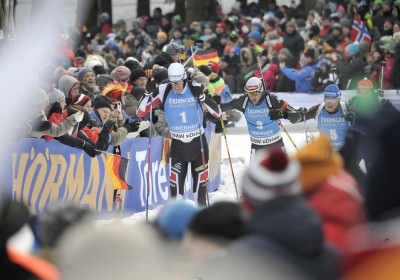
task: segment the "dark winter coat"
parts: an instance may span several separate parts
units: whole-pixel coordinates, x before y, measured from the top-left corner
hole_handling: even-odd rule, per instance
[[[339,37],[336,37],[331,34],[326,38],[326,42],[332,47],[335,48],[341,44],[343,40],[342,39],[339,35]]]
[[[118,127],[114,126],[113,131],[110,132],[109,143],[110,145],[117,146],[121,144],[125,139],[128,134],[128,130],[124,127]],[[90,127],[99,127],[103,129],[104,125],[101,120],[97,112],[93,111],[89,113],[90,123]]]
[[[166,68],[168,68],[170,64],[174,62],[171,56],[168,54],[164,52],[161,52],[158,56],[154,58],[154,64],[157,64]]]
[[[339,273],[338,264],[340,260],[340,254],[334,249],[325,243],[321,223],[318,217],[302,197],[294,195],[282,196],[264,203],[258,207],[253,215],[245,226],[245,236],[236,241],[230,250],[230,253],[240,254],[247,251],[254,255],[267,258],[272,256],[277,259],[283,260],[300,272],[303,272],[307,279],[338,279]]]
[[[323,92],[326,86],[334,83],[332,75],[327,71],[323,71],[319,68],[317,68],[314,73],[314,75],[311,81],[312,89],[315,92]]]
[[[83,94],[89,96],[92,102],[93,102],[96,96],[100,94],[99,89],[97,86],[95,88],[91,89],[89,89],[82,85],[80,85],[79,92],[81,94]]]
[[[357,56],[352,57],[349,63],[346,64],[342,61],[338,62],[337,66],[338,70],[339,80],[339,86],[341,90],[350,89],[355,89],[357,84],[359,80],[363,79],[365,75],[365,68],[367,64],[364,58],[359,55],[355,55]]]
[[[283,45],[284,43],[285,48],[289,49],[290,51],[298,61],[299,58],[301,53],[304,49],[304,44],[305,46],[304,40],[298,33],[297,31],[294,32],[290,34],[287,34],[284,38]]]
[[[125,100],[125,105],[124,110],[127,114],[127,115],[131,117],[136,118],[136,113],[140,99],[141,99],[141,97],[133,94],[133,93],[126,95]]]
[[[395,89],[399,89],[400,87],[400,79],[397,77],[400,77],[400,44],[397,44],[395,49],[394,62],[394,63],[391,75],[391,80],[393,85]]]
[[[295,90],[295,82],[291,80],[282,73],[280,71],[278,74],[278,79],[276,85],[276,91],[279,92],[294,92]],[[285,62],[287,67],[290,68],[297,69],[298,65],[298,61],[290,54],[291,55],[287,57]]]

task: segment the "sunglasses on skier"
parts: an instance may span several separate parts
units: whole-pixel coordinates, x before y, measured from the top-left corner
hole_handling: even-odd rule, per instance
[[[260,92],[258,91],[246,91],[246,94],[250,96],[256,96],[260,94]]]
[[[169,81],[169,83],[171,83],[173,85],[177,85],[181,84],[181,81],[183,84],[183,80],[178,80],[180,81]]]

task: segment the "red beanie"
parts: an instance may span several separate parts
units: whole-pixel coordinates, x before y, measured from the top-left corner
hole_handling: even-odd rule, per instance
[[[121,96],[126,93],[127,87],[122,86],[120,83],[110,83],[106,85],[102,92],[102,95],[106,96],[112,100],[117,100],[121,101]]]
[[[90,97],[86,95],[82,94],[75,94],[71,96],[71,105],[77,105],[84,106],[90,99]]]
[[[219,73],[221,66],[220,64],[216,62],[211,61],[208,63],[208,67],[210,67],[212,71],[213,72],[217,74]]]

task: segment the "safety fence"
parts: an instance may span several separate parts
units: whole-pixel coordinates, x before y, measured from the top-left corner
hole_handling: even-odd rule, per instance
[[[23,201],[29,206],[33,213],[38,213],[53,201],[64,200],[72,200],[84,205],[97,212],[110,212],[118,210],[124,210],[128,213],[137,212],[145,210],[148,184],[148,169],[149,138],[138,138],[125,140],[121,146],[122,157],[129,158],[126,175],[126,182],[134,188],[130,190],[122,190],[121,203],[117,203],[113,200],[114,190],[111,176],[106,169],[106,161],[107,153],[102,153],[94,158],[89,157],[81,150],[64,145],[55,140],[49,141],[38,139],[22,139],[16,143],[5,157],[7,161],[3,167],[3,181],[7,187],[7,191],[12,194],[13,198],[18,201]],[[168,158],[165,156],[168,148],[168,140],[161,137],[152,137],[150,153],[150,181],[149,204],[150,209],[164,203],[170,198],[169,181],[169,167]],[[220,168],[219,163],[210,165],[209,192],[214,191],[220,184]],[[191,188],[190,178],[186,183],[186,190],[185,194],[187,198],[194,199]],[[207,129],[208,142],[213,136],[213,127]],[[211,150],[210,154],[212,158],[220,152]]]

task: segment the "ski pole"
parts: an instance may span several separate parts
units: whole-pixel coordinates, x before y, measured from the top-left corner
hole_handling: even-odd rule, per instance
[[[264,90],[265,91],[267,91],[267,88],[264,80],[263,77],[262,69],[260,61],[260,56],[257,56],[257,62],[260,74],[260,75],[262,82]]]
[[[261,65],[260,62],[260,56],[257,56],[257,62],[259,69],[262,82],[264,89],[267,93],[267,102],[270,108],[272,109],[272,104],[269,98],[269,93],[267,90],[265,82],[263,78]],[[293,145],[296,149],[297,151],[298,149],[295,143],[290,135],[287,130],[281,122],[279,119],[279,125],[284,131],[287,136]]]
[[[283,125],[280,120],[279,123],[279,124],[281,128],[282,128],[289,139],[291,143],[292,143],[296,150],[298,150],[298,148],[290,135],[287,130]]]
[[[228,155],[228,159],[230,164],[230,167],[234,184],[235,189],[237,198],[239,201],[239,196],[236,181],[235,176],[234,174],[232,162],[229,149],[227,140],[226,131],[225,127],[224,122],[221,117],[221,119],[220,120],[222,128],[223,134],[225,141],[227,151]]]
[[[381,63],[380,84],[380,89],[379,96],[383,97],[383,78],[384,66],[386,62],[384,61],[381,62]]]
[[[150,113],[149,117],[150,121],[149,130],[149,134],[148,139],[149,137],[148,146],[148,164],[147,183],[146,203],[146,222],[148,222],[149,202],[149,196],[151,188],[151,182],[150,184],[151,176],[151,144],[152,124],[152,98],[150,95]]]
[[[201,151],[201,153],[203,172],[207,171],[206,170],[206,165],[205,158],[204,145],[202,137],[202,132],[201,128],[202,122],[200,111],[202,108],[200,101],[199,99],[198,101],[200,109],[198,112],[198,116],[199,122],[198,121],[199,127]],[[208,190],[208,175],[207,178],[205,180],[206,196],[207,204],[208,208],[210,206]],[[196,191],[199,193],[199,190]],[[200,189],[200,185],[199,183],[199,187]],[[200,181],[200,178],[199,179]]]
[[[196,49],[194,52],[192,47],[191,46],[191,51],[192,53],[190,57],[183,63],[183,66],[186,66],[190,61],[191,60],[193,59],[193,64],[195,68],[194,58],[194,56],[198,51],[200,49]]]
[[[309,143],[308,138],[308,134],[306,120],[304,116],[304,128],[306,141],[307,145]]]
[[[307,145],[309,143],[308,138],[308,133],[306,121],[307,121],[306,118],[305,112],[303,111],[301,111],[302,117],[303,117],[304,127],[306,141]]]

